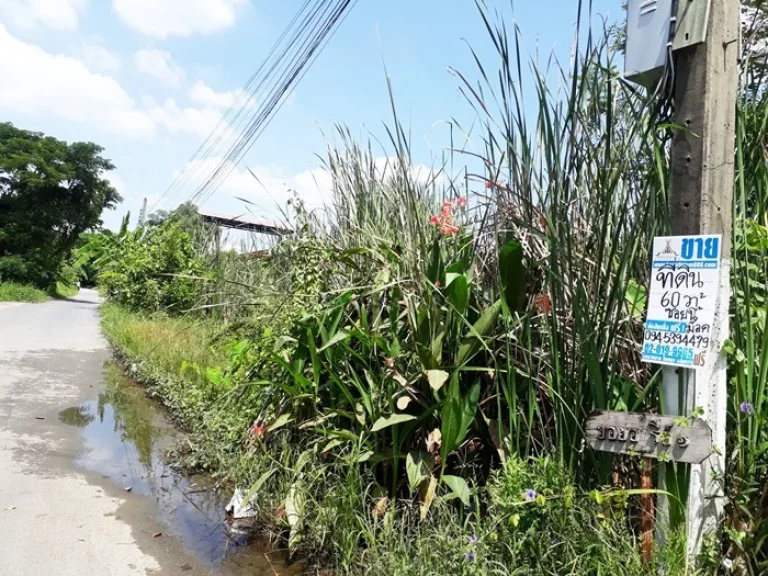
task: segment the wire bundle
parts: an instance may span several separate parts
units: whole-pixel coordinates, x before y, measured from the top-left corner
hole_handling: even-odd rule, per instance
[[[305,0],[297,13],[269,51],[266,58],[252,75],[212,131],[186,164],[189,168],[179,174],[155,203],[153,208],[171,195],[195,185],[187,200],[202,206],[218,189],[250,149],[278,111],[325,46],[357,0]]]

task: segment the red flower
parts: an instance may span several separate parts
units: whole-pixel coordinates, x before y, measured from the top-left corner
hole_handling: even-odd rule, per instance
[[[459,207],[464,207],[467,205],[467,201],[465,197],[459,197],[456,202],[456,205]]]
[[[251,428],[251,432],[254,436],[258,438],[262,438],[265,436],[266,432],[266,428],[262,425],[261,425],[256,422],[255,421],[253,425]]]
[[[430,219],[430,223],[434,225],[439,225],[440,223],[440,217],[436,215],[433,215]]]

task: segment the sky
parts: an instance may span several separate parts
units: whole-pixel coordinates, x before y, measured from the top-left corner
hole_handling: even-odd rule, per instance
[[[302,3],[297,0],[0,0],[0,120],[69,141],[92,141],[102,146],[117,168],[108,176],[125,200],[117,210],[103,214],[106,227],[116,228],[127,209],[137,215],[144,197],[151,209],[171,209],[193,194],[195,182],[186,182],[169,195],[164,193],[208,136]],[[319,160],[338,123],[346,124],[358,139],[388,141],[384,125],[393,123],[386,76],[392,83],[398,116],[411,136],[413,163],[432,167],[449,143],[448,120],[470,127],[476,115],[459,91],[460,81],[448,68],[456,69],[472,81],[480,76],[469,46],[476,51],[485,69],[497,70],[498,64],[474,0],[359,0],[322,53],[259,139],[204,208],[212,211],[275,218],[293,189],[312,206],[321,203],[330,185]],[[523,35],[523,52],[543,59],[552,52],[567,63],[577,16],[577,0],[516,0],[512,9],[509,0],[486,0],[491,10],[498,10],[509,26],[516,22]],[[620,20],[621,0],[593,0],[593,22]],[[387,146],[375,144],[374,153],[384,158],[394,153]]]

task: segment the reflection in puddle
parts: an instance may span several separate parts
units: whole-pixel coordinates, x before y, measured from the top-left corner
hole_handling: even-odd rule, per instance
[[[79,428],[83,428],[89,424],[94,420],[94,416],[90,414],[87,407],[83,406],[77,406],[75,407],[67,408],[59,413],[59,417],[60,421],[68,425],[75,426]]]
[[[174,441],[174,429],[154,403],[146,397],[144,391],[124,377],[117,366],[108,363],[105,373],[105,388],[97,400],[63,410],[58,417],[66,424],[81,428],[86,450],[76,461],[78,465],[109,478],[119,486],[136,494],[150,497],[157,502],[157,519],[189,549],[225,574],[274,574],[262,550],[255,546],[244,547],[248,543],[245,537],[229,531],[225,523],[226,495],[217,492],[206,478],[197,476],[187,477],[172,469],[164,462],[163,457]],[[279,572],[287,573],[282,565]]]

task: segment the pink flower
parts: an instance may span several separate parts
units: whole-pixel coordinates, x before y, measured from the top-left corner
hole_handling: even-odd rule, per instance
[[[434,225],[439,225],[440,223],[440,217],[436,215],[432,215],[430,219],[430,223]]]
[[[465,197],[459,197],[456,202],[456,205],[459,207],[464,207],[467,205],[467,201]]]
[[[441,234],[445,236],[450,236],[457,233],[460,229],[458,227],[449,223],[444,223],[440,229]]]
[[[438,280],[436,280],[435,283],[434,282],[436,288],[440,288],[442,287],[442,283]]]
[[[486,181],[485,183],[485,187],[486,189],[490,189],[495,185],[492,182],[488,181]]]
[[[392,357],[390,357],[385,360],[385,365],[389,368],[393,368],[394,366],[395,359]]]

